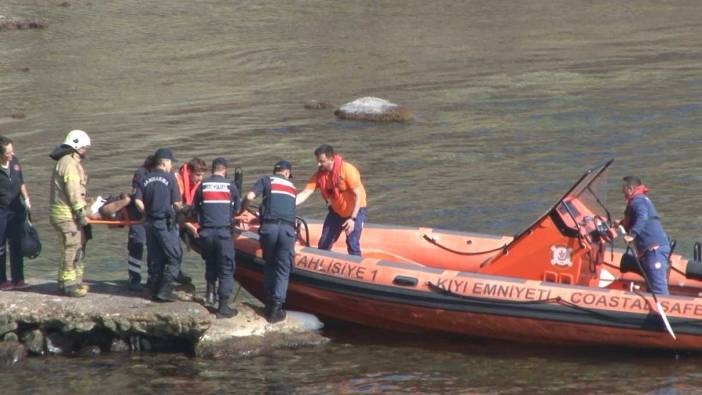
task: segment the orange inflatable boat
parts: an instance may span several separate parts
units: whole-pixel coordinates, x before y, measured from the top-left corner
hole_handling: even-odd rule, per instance
[[[422,332],[440,332],[499,339],[566,344],[606,345],[691,350],[702,350],[702,263],[675,255],[671,257],[670,296],[657,296],[647,292],[646,281],[641,275],[620,264],[623,251],[610,248],[617,233],[612,231],[611,216],[599,194],[611,160],[589,170],[543,215],[524,231],[514,237],[487,235],[463,232],[366,224],[361,242],[364,257],[349,256],[341,250],[326,251],[314,248],[321,232],[321,222],[298,220],[298,243],[286,306],[315,314],[324,318],[399,331]],[[236,229],[237,280],[255,296],[262,298],[264,263],[258,239],[257,227],[254,221]],[[341,239],[336,246],[346,249]]]

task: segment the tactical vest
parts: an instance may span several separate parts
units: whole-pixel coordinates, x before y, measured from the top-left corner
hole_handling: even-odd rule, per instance
[[[281,176],[275,175],[264,177],[265,189],[263,195],[262,206],[261,210],[263,221],[272,221],[281,220],[294,225],[295,221],[295,203],[297,191],[293,183]]]
[[[231,226],[238,193],[233,191],[237,188],[229,181],[223,177],[215,175],[203,181],[200,187],[202,195],[199,210],[199,223],[204,228],[222,228]]]

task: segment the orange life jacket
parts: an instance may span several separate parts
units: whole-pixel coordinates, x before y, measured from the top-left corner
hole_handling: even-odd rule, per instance
[[[191,176],[189,168],[187,164],[183,164],[179,169],[176,174],[176,178],[181,194],[182,198],[182,202],[187,205],[192,205],[194,198],[194,196],[200,184],[200,182],[194,185],[191,184]]]

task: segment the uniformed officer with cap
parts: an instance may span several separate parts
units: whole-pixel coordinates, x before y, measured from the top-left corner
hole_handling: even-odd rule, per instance
[[[182,252],[175,215],[175,210],[180,207],[181,195],[174,175],[171,171],[175,159],[171,150],[167,148],[161,148],[155,152],[153,160],[154,166],[144,175],[135,192],[135,203],[137,207],[144,215],[148,256],[147,260],[152,267],[150,277],[147,282],[154,293],[154,299],[159,301],[170,302],[178,299],[173,291],[174,285],[180,271]]]
[[[294,246],[296,237],[295,224],[295,200],[297,193],[295,186],[290,180],[292,176],[292,166],[290,162],[282,160],[274,164],[273,175],[261,177],[247,194],[244,201],[242,212],[258,195],[262,196],[261,214],[260,241],[265,262],[264,275],[265,314],[268,321],[274,323],[285,319],[287,313],[282,308],[286,298],[290,273],[292,269],[295,252]]]
[[[205,277],[208,284],[208,290],[213,289],[217,279],[219,284],[217,292],[219,301],[217,311],[217,318],[229,318],[235,316],[239,311],[229,306],[229,300],[233,290],[234,280],[233,276],[235,267],[235,252],[232,237],[232,223],[234,214],[239,210],[240,202],[240,194],[234,182],[227,180],[227,162],[224,158],[218,157],[212,162],[212,175],[201,183],[193,199],[193,207],[197,215],[200,227],[199,232],[200,245],[202,249],[202,255],[206,263],[206,270]]]

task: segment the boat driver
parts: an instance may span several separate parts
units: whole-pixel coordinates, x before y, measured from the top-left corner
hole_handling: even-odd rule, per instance
[[[634,243],[636,249],[634,252],[639,258],[649,280],[651,289],[648,291],[660,295],[669,295],[668,282],[668,270],[670,251],[670,246],[668,237],[662,226],[661,222],[654,205],[647,195],[648,189],[637,176],[625,176],[623,180],[622,189],[627,203],[624,218],[621,222],[628,234],[623,237],[627,243]]]

